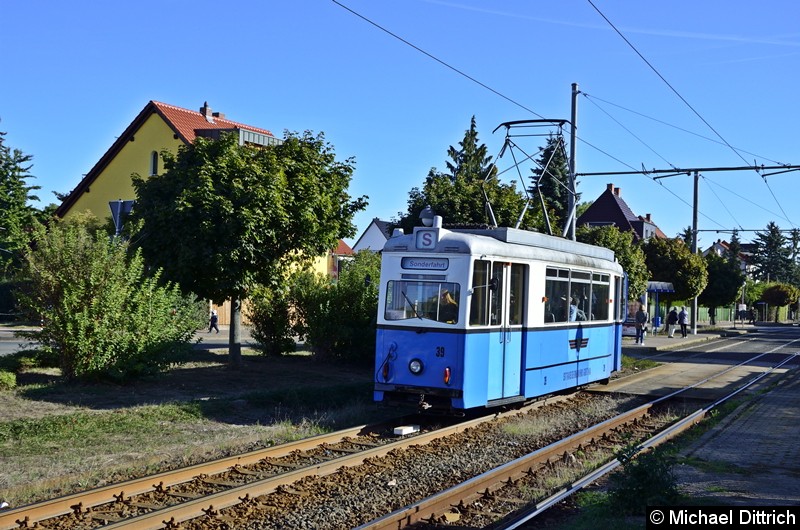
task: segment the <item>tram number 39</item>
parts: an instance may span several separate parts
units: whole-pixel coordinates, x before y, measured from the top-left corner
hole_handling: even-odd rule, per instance
[[[439,347],[436,347],[436,354],[435,352],[436,357],[445,357],[445,347],[441,346],[437,346]]]

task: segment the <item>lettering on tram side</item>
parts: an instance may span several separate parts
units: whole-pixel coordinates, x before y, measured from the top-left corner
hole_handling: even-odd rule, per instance
[[[563,380],[565,381],[581,377],[585,377],[591,375],[591,369],[587,367],[588,368],[583,368],[575,370],[568,371],[563,373]]]

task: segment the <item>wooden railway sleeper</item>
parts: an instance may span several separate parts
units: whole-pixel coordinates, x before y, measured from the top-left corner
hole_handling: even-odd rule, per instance
[[[261,477],[264,475],[259,472],[250,470],[238,464],[236,464],[230,468],[231,471],[237,473],[244,475],[250,476]]]

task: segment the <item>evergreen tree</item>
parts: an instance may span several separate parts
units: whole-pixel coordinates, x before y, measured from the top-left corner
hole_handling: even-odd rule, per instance
[[[562,136],[549,135],[545,147],[541,150],[541,155],[537,160],[537,167],[532,169],[534,185],[530,189],[535,204],[534,208],[541,213],[542,203],[545,206],[551,227],[563,227],[569,213],[569,171],[568,160]],[[578,204],[580,194],[576,194],[574,203]]]
[[[683,241],[687,247],[687,248],[691,249],[694,241],[693,231],[691,227],[687,226],[680,234],[679,236]],[[698,243],[698,249],[699,247],[699,241]]]
[[[791,249],[786,239],[775,222],[769,222],[765,232],[758,232],[754,242],[756,249],[752,257],[752,264],[754,268],[753,276],[759,280],[770,282],[779,282],[790,281],[792,274],[792,266]]]
[[[730,264],[735,266],[737,270],[741,271],[741,260],[740,256],[742,247],[738,234],[738,230],[734,229],[728,247],[725,257]]]
[[[23,154],[20,150],[11,148],[5,144],[5,132],[0,132],[0,213],[0,277],[9,277],[21,264],[22,253],[29,238],[29,234],[36,221],[36,210],[28,203],[39,199],[33,193],[39,186],[28,185],[26,181],[34,177],[28,173],[31,167],[32,156]]]
[[[441,215],[445,224],[453,225],[492,226],[493,220],[486,203],[487,197],[498,226],[515,226],[524,209],[527,199],[516,188],[514,180],[507,184],[501,183],[497,175],[497,170],[487,153],[487,147],[479,142],[475,117],[457,149],[451,145],[447,151],[450,160],[446,162],[447,172],[441,172],[432,167],[422,188],[413,188],[409,193],[407,213],[399,213],[395,224],[408,232],[419,224],[419,213],[429,205],[437,215]],[[528,210],[518,227],[525,229],[536,227],[534,216]]]

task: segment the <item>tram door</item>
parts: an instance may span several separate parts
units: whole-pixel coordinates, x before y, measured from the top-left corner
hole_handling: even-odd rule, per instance
[[[493,288],[490,294],[491,317],[491,326],[498,326],[491,335],[489,350],[489,377],[488,400],[508,398],[521,395],[522,391],[521,385],[524,311],[525,305],[525,290],[528,266],[516,263],[493,262],[491,280]]]

